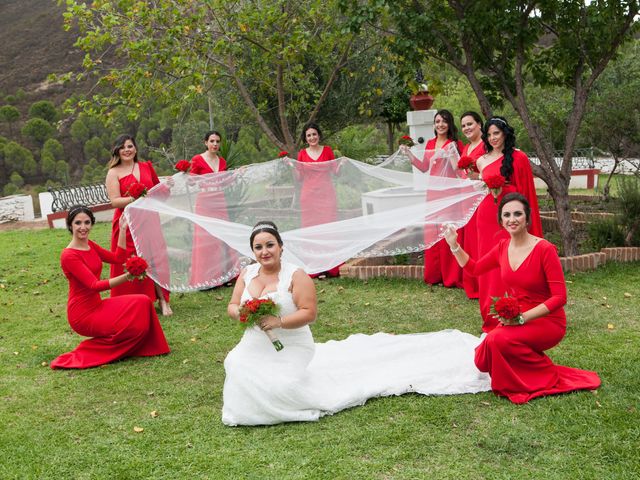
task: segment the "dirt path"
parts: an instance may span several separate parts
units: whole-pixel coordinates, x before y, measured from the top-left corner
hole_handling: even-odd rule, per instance
[[[21,230],[37,230],[44,229],[48,228],[48,224],[46,220],[37,220],[33,221],[15,221],[3,223],[0,223],[0,232],[6,231]]]

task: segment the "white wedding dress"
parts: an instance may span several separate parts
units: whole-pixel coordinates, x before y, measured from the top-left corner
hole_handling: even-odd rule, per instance
[[[223,395],[222,422],[227,425],[266,425],[294,421],[312,421],[347,408],[364,404],[369,398],[402,394],[413,392],[428,395],[443,395],[481,392],[490,390],[490,378],[474,366],[474,350],[481,338],[456,330],[444,330],[439,332],[401,335],[378,333],[373,335],[355,334],[344,340],[315,344],[309,326],[295,329],[276,329],[272,330],[284,345],[284,350],[276,351],[265,333],[257,327],[248,328],[238,345],[229,353],[224,363],[226,374]],[[279,305],[283,316],[295,311],[296,307],[289,289],[296,266],[283,263],[276,292],[265,295]],[[249,300],[248,286],[258,273],[260,265],[254,264],[247,267],[244,279],[246,286],[240,301]]]

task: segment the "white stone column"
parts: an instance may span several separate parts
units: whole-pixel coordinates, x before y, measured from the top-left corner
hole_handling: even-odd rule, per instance
[[[409,128],[410,135],[416,144],[412,149],[417,158],[422,159],[427,141],[435,136],[434,131],[434,117],[438,110],[433,109],[429,110],[407,111],[407,124]],[[425,190],[427,182],[426,176],[429,174],[422,172],[413,166],[413,172],[414,188],[417,190]]]

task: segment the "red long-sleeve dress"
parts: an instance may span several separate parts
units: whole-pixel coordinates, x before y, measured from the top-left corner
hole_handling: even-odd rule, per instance
[[[508,233],[498,224],[498,206],[503,196],[511,192],[518,192],[526,197],[529,202],[531,210],[529,233],[542,238],[542,229],[537,198],[532,172],[528,157],[521,150],[514,150],[513,155],[513,173],[509,183],[503,187],[496,201],[491,193],[480,204],[476,212],[476,218],[478,245],[478,258],[486,254],[501,240],[509,237]],[[478,275],[479,298],[480,308],[483,321],[482,331],[489,332],[498,325],[497,320],[490,315],[490,309],[493,297],[504,296],[505,286],[497,270],[492,270]],[[499,174],[503,156],[490,164],[485,166],[480,175],[484,178]]]
[[[232,254],[224,242],[212,236],[205,230],[195,225],[194,229],[190,284],[206,286],[220,285],[225,281],[220,277],[224,272],[220,269],[224,259]],[[195,213],[202,215],[227,220],[229,220],[224,190],[213,183],[209,186],[201,185],[202,191],[197,195],[195,203]],[[201,175],[215,173],[211,167],[199,153],[191,159],[190,174],[195,175]],[[218,172],[227,171],[227,164],[224,158],[219,156]]]
[[[424,282],[430,284],[443,283],[444,286],[462,288],[462,270],[451,253],[447,243],[443,238],[424,252]],[[437,137],[435,137],[427,141],[425,148],[425,155],[422,161],[413,159],[412,164],[422,172],[428,172],[432,176],[451,176],[451,170],[446,164],[446,159],[438,157],[432,160],[433,152],[436,148]],[[428,200],[435,200],[439,198],[438,192],[428,192]],[[428,226],[425,230],[425,242],[431,238],[433,233]],[[458,152],[462,149],[461,141],[456,141]],[[453,141],[448,139],[441,148],[445,147]],[[463,232],[459,232],[459,239],[463,241]]]
[[[300,196],[301,220],[301,226],[305,227],[337,221],[338,217],[337,210],[337,198],[335,188],[333,184],[332,175],[337,169],[332,170],[323,168],[314,171],[313,167],[306,166],[301,176],[302,184]],[[311,164],[335,160],[335,154],[329,146],[324,146],[320,155],[316,160],[309,156],[306,149],[299,150],[297,157],[297,161]],[[329,276],[335,277],[339,276],[339,265],[326,272]]]
[[[102,299],[99,292],[109,289],[109,281],[100,279],[103,262],[122,264],[127,258],[126,250],[118,247],[115,253],[104,249],[93,242],[89,241],[89,250],[82,250],[67,248],[62,251],[61,258],[62,269],[69,282],[69,294],[67,308],[68,320],[72,330],[83,336],[94,337],[83,341],[72,352],[64,353],[51,362],[51,368],[90,368],[131,356],[151,356],[169,353],[170,350],[151,300],[148,296],[140,294],[124,295]]]
[[[138,162],[140,178],[138,180],[132,173],[119,179],[121,197],[127,196],[127,191],[132,184],[138,182],[142,184],[149,190],[160,182],[151,162]],[[111,289],[111,296],[134,294],[144,294],[154,301],[157,299],[154,282],[151,278],[145,277],[143,281],[127,282]],[[166,251],[166,245],[161,232],[160,220],[157,215],[149,213],[144,221],[154,225],[158,234],[142,239],[138,239],[139,242],[145,242],[145,250],[151,250],[155,252]],[[124,208],[116,208],[112,221],[111,249],[115,251],[118,242],[119,230],[119,220],[124,212]],[[164,283],[169,283],[170,274],[169,274],[168,260],[149,266],[159,278],[162,278]],[[137,254],[136,248],[130,230],[126,231],[126,248],[127,258]],[[114,277],[124,273],[123,263],[111,264],[110,276]],[[163,289],[164,300],[169,300],[169,292]]]
[[[555,246],[544,239],[540,239],[522,263],[514,269],[509,262],[508,249],[511,239],[503,239],[478,261],[470,259],[465,268],[474,273],[496,271],[501,277],[508,295],[517,298],[522,313],[544,302],[550,313],[517,326],[504,326],[500,324],[489,333],[475,351],[475,363],[479,370],[490,373],[493,392],[516,403],[525,403],[536,397],[585,389],[596,389],[601,385],[597,373],[568,367],[555,365],[544,352],[559,343],[566,331],[566,317],[563,307],[566,302],[566,287],[562,270]]]
[[[478,251],[478,236],[476,218],[478,212],[474,212],[473,216],[462,229],[461,244],[464,250],[473,258],[479,258]],[[471,275],[468,271],[463,269],[462,276],[463,287],[468,298],[476,300],[479,296],[479,289],[477,279],[475,275]],[[461,153],[461,157],[466,155],[476,160],[486,153],[484,142],[480,142],[472,151],[469,151],[470,144],[464,145]]]

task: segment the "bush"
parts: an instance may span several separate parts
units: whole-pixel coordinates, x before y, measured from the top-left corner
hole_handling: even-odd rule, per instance
[[[52,102],[45,100],[41,100],[43,101],[38,101],[32,104],[28,112],[29,118],[39,118],[43,119],[48,122],[52,123],[58,120],[59,115],[57,110]]]
[[[587,225],[588,234],[588,238],[586,242],[587,246],[593,251],[598,251],[602,248],[624,246],[624,231],[617,219],[612,218],[608,219],[597,220],[592,222]]]
[[[19,188],[15,185],[11,183],[9,183],[4,186],[3,190],[3,194],[4,196],[8,196],[16,194],[19,190]]]
[[[621,210],[621,214],[619,222],[625,227],[625,245],[629,246],[636,245],[640,236],[640,179],[636,176],[626,176],[618,179],[618,199]]]

